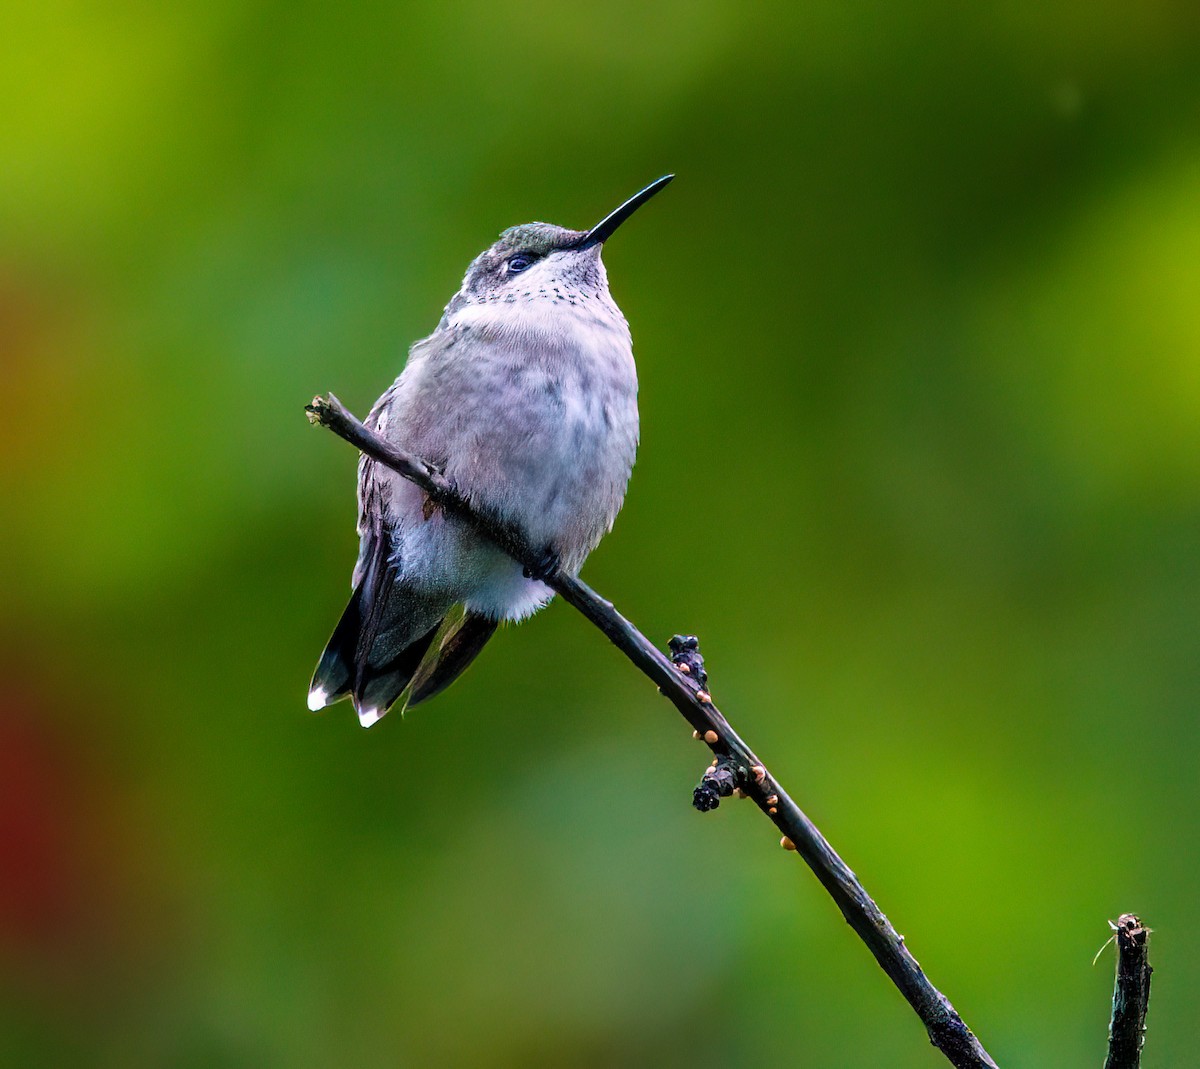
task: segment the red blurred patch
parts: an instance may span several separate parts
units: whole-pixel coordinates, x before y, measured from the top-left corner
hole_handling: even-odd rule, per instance
[[[50,644],[34,644],[39,652],[7,657],[0,664],[4,679],[48,680],[46,690],[11,693],[0,699],[0,993],[31,1020],[60,1021],[65,1034],[105,1034],[112,1022],[121,1020],[120,1007],[143,1003],[169,974],[175,960],[162,950],[163,917],[175,916],[174,901],[164,893],[161,873],[135,799],[121,780],[115,759],[120,751],[112,730],[100,731],[97,724],[110,724],[118,712],[91,695],[87,709],[100,718],[80,723],[75,699],[77,682],[52,675],[60,669],[41,654]],[[14,653],[24,640],[6,642],[0,632],[0,647]],[[71,688],[70,697],[54,694],[57,681]]]
[[[10,697],[0,703],[0,944],[27,946],[56,940],[81,923],[85,877],[82,848],[86,838],[86,802],[79,789],[86,778],[70,753],[39,724],[30,703]]]

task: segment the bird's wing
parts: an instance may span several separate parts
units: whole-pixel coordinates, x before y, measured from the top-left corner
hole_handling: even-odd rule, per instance
[[[365,455],[360,456],[358,471],[358,533],[360,537],[360,552],[352,578],[352,586],[357,588],[363,579],[370,563],[383,549],[386,538],[383,528],[390,492],[387,480],[381,477],[385,469],[375,460]],[[387,422],[392,400],[399,385],[399,379],[383,393],[373,406],[364,422],[367,427],[382,435],[386,434]]]
[[[430,448],[436,436],[427,432],[443,413],[428,411],[430,394],[419,387],[423,376],[430,367],[436,369],[444,356],[459,340],[460,331],[449,329],[437,331],[411,346],[404,371],[373,405],[365,421],[365,425],[416,454],[422,459],[440,468],[445,464],[447,458]],[[390,479],[386,468],[371,458],[364,456],[360,458],[358,483],[360,554],[353,578],[353,586],[359,583],[376,548],[375,541],[385,538],[384,524],[391,501]]]

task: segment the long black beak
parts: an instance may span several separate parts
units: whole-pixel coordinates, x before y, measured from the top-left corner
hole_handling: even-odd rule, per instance
[[[641,206],[673,180],[674,174],[668,174],[656,180],[626,201],[583,235],[574,245],[574,249],[586,249],[604,242]]]

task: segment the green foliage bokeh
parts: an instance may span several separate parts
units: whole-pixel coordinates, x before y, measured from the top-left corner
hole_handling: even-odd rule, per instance
[[[1113,959],[1090,964],[1117,913],[1136,909],[1157,932],[1147,1065],[1185,1065],[1199,1041],[1200,939],[1196,934],[1200,560],[1200,24],[1194,3],[740,4],[727,0],[567,5],[5,4],[0,63],[0,360],[4,375],[0,759],[0,1060],[12,1065],[185,1066],[931,1066],[940,1064],[913,1017],[813,880],[747,804],[700,817],[687,803],[706,756],[670,707],[584,622],[561,605],[498,637],[468,676],[434,703],[364,733],[344,705],[314,719],[303,707],[309,672],[345,597],[354,550],[352,450],[304,424],[302,404],[329,388],[361,414],[401,368],[406,344],[431,330],[470,258],[506,226],[536,218],[582,228],[660,172],[680,175],[605,251],[613,292],[631,323],[639,363],[644,441],[624,513],[584,575],[654,638],[699,633],[718,701],[877,897],[925,967],[1004,1065],[1096,1065],[1102,1057]]]

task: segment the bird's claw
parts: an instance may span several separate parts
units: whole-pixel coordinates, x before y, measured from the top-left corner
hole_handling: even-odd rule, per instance
[[[526,565],[523,569],[523,577],[538,581],[545,581],[558,571],[560,564],[560,557],[552,548],[546,547],[533,565]]]

